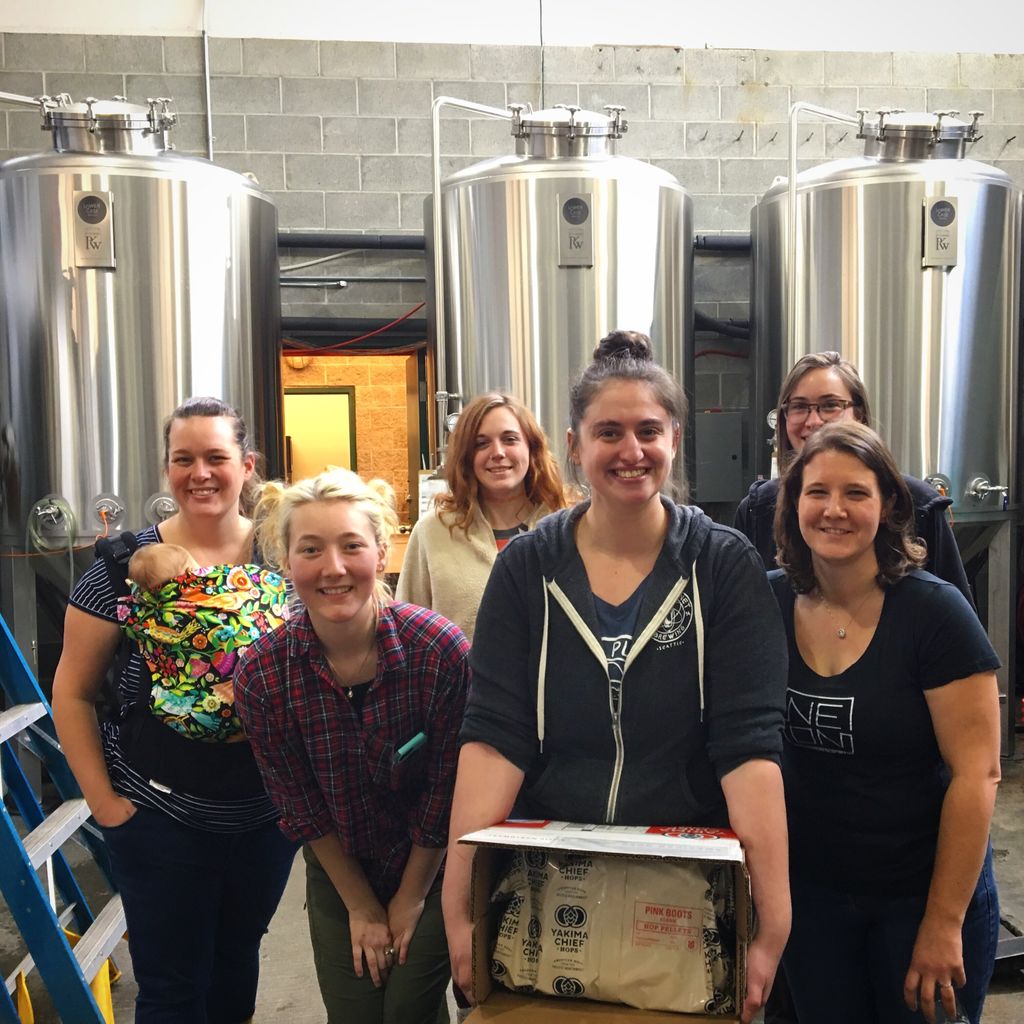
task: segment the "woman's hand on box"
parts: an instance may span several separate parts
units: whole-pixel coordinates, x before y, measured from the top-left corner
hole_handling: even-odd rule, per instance
[[[473,925],[468,919],[460,922],[451,922],[446,919],[446,926],[453,981],[471,1003],[475,1003],[475,997],[472,991],[472,947]]]
[[[749,1024],[764,1006],[770,993],[779,964],[782,950],[778,943],[763,933],[759,933],[751,943],[747,953],[747,972],[746,991],[741,1019],[744,1024]]]

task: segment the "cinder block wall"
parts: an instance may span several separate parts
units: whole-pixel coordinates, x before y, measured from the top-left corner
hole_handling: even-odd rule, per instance
[[[851,113],[859,107],[898,106],[911,110],[985,110],[985,135],[970,155],[1003,168],[1024,187],[1024,55],[799,52],[602,46],[590,48],[241,39],[212,39],[211,60],[216,163],[255,175],[277,202],[282,228],[394,232],[422,230],[422,201],[430,186],[430,106],[434,97],[447,94],[502,108],[512,101],[544,106],[566,102],[599,111],[606,102],[626,105],[629,130],[617,151],[658,165],[673,173],[694,196],[697,230],[747,232],[751,206],[777,175],[786,174],[788,106],[799,99]],[[180,151],[206,155],[201,43],[198,38],[12,34],[1,37],[0,90],[33,95],[66,91],[76,98],[173,96],[181,119],[173,136]],[[283,294],[286,315],[399,316],[424,298],[422,283],[352,284],[342,293],[287,289]],[[699,310],[723,317],[746,317],[748,270],[745,260],[728,257],[698,257],[694,293]],[[446,115],[442,135],[445,174],[484,158],[513,151],[506,122]],[[745,362],[728,356],[704,356],[697,361],[696,407],[745,409],[749,390]],[[844,125],[807,123],[801,131],[800,156],[805,165],[862,153],[862,145]],[[14,156],[49,145],[32,110],[0,111],[0,156]],[[331,273],[424,276],[422,255],[354,255],[330,266]],[[743,347],[705,338],[697,346],[741,353]]]

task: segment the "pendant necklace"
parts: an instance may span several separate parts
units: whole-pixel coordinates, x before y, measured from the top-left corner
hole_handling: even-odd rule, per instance
[[[844,625],[839,625],[837,620],[832,612],[831,606],[825,598],[823,594],[819,590],[819,600],[828,616],[836,627],[836,637],[839,639],[846,639],[849,627],[859,612],[874,591],[869,591],[859,603]]]
[[[361,677],[368,663],[370,656],[376,649],[376,630],[377,622],[375,614],[371,636],[371,641],[356,671],[353,675],[353,685],[346,684],[331,659],[324,653],[332,673],[348,699],[352,701],[355,687],[362,682]]]

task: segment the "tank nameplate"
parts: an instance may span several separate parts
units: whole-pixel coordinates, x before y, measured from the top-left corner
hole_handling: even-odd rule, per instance
[[[924,202],[924,218],[922,267],[951,267],[957,265],[958,214],[956,197],[925,197]]]
[[[594,252],[592,222],[592,193],[559,194],[557,198],[558,204],[559,234],[559,267],[573,267],[577,266],[592,267],[594,263]]]
[[[75,256],[76,267],[114,269],[116,265],[113,232],[112,192],[74,191]]]

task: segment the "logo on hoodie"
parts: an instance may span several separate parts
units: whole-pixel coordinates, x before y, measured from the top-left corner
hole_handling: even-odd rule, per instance
[[[652,640],[661,647],[678,645],[684,635],[688,631],[693,619],[693,610],[692,603],[688,595],[684,592],[669,611],[665,618],[653,635]]]

